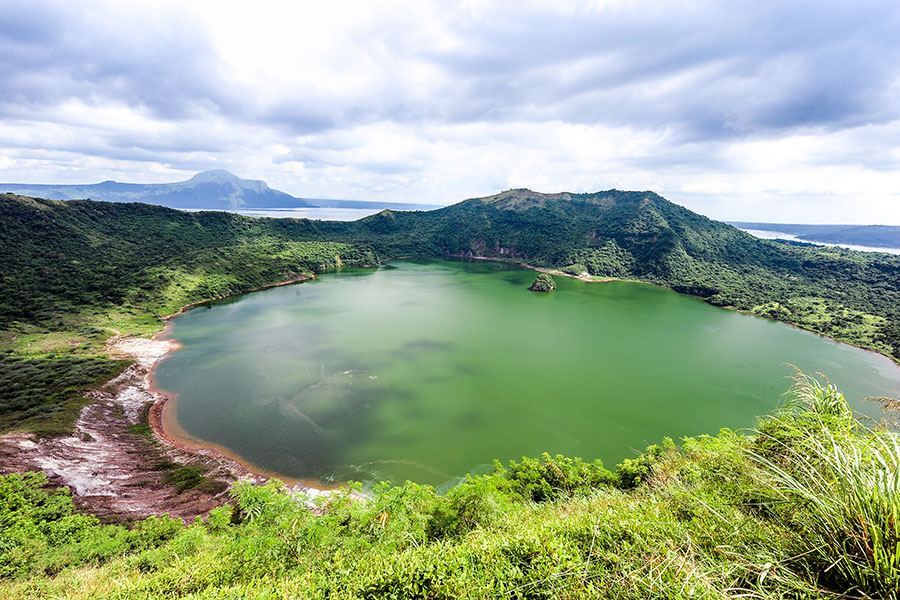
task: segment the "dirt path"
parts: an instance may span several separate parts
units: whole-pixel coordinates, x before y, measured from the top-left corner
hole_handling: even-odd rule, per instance
[[[0,437],[0,473],[44,470],[53,484],[72,488],[78,508],[110,520],[127,521],[165,512],[189,522],[225,501],[228,489],[237,478],[247,478],[260,483],[266,479],[251,473],[237,463],[210,451],[197,451],[177,446],[146,427],[148,411],[155,405],[161,405],[165,398],[150,389],[149,376],[154,364],[178,345],[173,341],[138,338],[114,338],[108,350],[111,355],[136,361],[128,369],[99,389],[85,394],[96,401],[82,410],[72,435],[45,439],[36,439],[26,434],[12,434]],[[166,471],[154,467],[165,461],[196,465],[207,468],[206,476],[219,483],[207,491],[193,489],[180,493],[165,480]]]

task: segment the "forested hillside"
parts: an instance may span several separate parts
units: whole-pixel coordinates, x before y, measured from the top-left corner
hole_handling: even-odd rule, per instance
[[[585,273],[602,277],[631,278],[665,285],[676,290],[704,297],[711,303],[785,321],[900,358],[900,257],[832,248],[803,247],[758,239],[727,224],[698,215],[651,192],[604,191],[591,194],[540,194],[526,190],[511,190],[491,197],[471,200],[428,213],[401,213],[386,211],[354,223],[353,239],[369,241],[383,256],[456,254],[511,259],[537,266],[555,268],[571,274]]]
[[[279,220],[254,219],[221,212],[188,213],[151,205],[81,201],[62,202],[3,195],[0,199],[0,245],[7,250],[0,254],[0,329],[29,333],[35,325],[41,332],[68,331],[77,325],[126,327],[136,331],[157,329],[159,317],[176,311],[185,304],[229,295],[288,280],[307,278],[319,271],[341,265],[374,265],[379,259],[370,246],[328,242],[327,237],[316,233],[315,222],[303,221],[287,227]]]
[[[516,261],[573,274],[634,279],[665,285],[682,292],[701,296],[711,303],[785,321],[900,358],[900,257],[830,248],[803,247],[760,240],[729,225],[703,217],[650,192],[605,191],[592,194],[540,194],[526,190],[512,190],[488,198],[468,200],[446,208],[425,212],[385,211],[353,223],[286,219],[254,219],[226,213],[187,213],[146,205],[73,201],[65,203],[0,195],[0,243],[13,250],[0,256],[0,328],[9,330],[14,321],[51,329],[65,327],[67,314],[127,309],[143,314],[165,314],[185,303],[232,294],[338,265],[366,265],[401,256],[479,256]]]
[[[5,598],[144,598],[171,597],[536,598],[757,597],[762,598],[897,597],[900,540],[897,528],[898,438],[857,423],[837,390],[800,376],[789,404],[751,437],[724,431],[718,436],[664,442],[608,471],[600,464],[562,457],[527,458],[465,482],[443,495],[415,483],[379,486],[368,501],[354,502],[349,491],[320,501],[319,517],[274,483],[264,487],[236,485],[232,502],[189,527],[166,517],[152,517],[127,528],[74,512],[69,491],[47,491],[43,475],[0,476],[0,588]],[[97,355],[114,327],[127,334],[159,331],[160,317],[184,304],[308,276],[341,265],[370,265],[398,256],[483,256],[600,277],[623,277],[663,284],[719,304],[781,319],[898,356],[899,257],[765,242],[641,191],[545,195],[515,190],[426,213],[384,212],[353,223],[248,218],[226,213],[186,213],[150,205],[51,201],[4,195],[0,197],[0,322],[6,352],[0,362],[3,390],[0,428],[20,427],[39,433],[64,431],[85,401],[79,392],[120,371],[125,365]]]

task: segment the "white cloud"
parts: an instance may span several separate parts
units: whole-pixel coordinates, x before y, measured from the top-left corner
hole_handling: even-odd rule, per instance
[[[0,85],[0,181],[80,183],[106,180],[154,182],[184,178],[204,168],[225,168],[296,195],[436,203],[446,203],[515,186],[545,190],[651,189],[716,219],[900,223],[900,149],[900,44],[894,36],[900,17],[889,2],[823,3],[810,7],[765,1],[737,9],[709,1],[670,3],[603,2],[266,2],[252,7],[244,2],[96,2],[86,10],[68,3],[0,0],[0,9],[13,17],[0,24]]]

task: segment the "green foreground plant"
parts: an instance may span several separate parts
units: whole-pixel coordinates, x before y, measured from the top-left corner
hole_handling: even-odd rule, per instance
[[[548,598],[897,598],[897,436],[859,425],[835,389],[801,377],[784,409],[761,423],[758,435],[740,435],[725,429],[717,435],[682,439],[680,446],[669,440],[609,472],[599,463],[548,455],[497,466],[494,473],[470,478],[441,496],[431,486],[379,484],[364,501],[356,499],[357,484],[312,503],[274,481],[262,487],[240,482],[232,491],[233,503],[213,510],[206,519],[185,527],[165,517],[139,523],[131,530],[74,513],[68,492],[45,490],[42,475],[0,477],[0,592],[4,598]]]
[[[792,519],[811,542],[810,554],[822,569],[823,577],[839,589],[844,588],[875,596],[894,597],[900,589],[900,440],[895,432],[873,430],[856,421],[839,391],[832,385],[823,385],[814,379],[800,374],[792,391],[792,401],[780,416],[766,423],[758,442],[763,451],[752,454],[755,460],[772,478],[774,494],[789,505]]]

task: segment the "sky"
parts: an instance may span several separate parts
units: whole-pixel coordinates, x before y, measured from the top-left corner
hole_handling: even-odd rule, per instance
[[[183,180],[204,169],[225,169],[297,196],[446,204],[522,186],[539,191],[651,190],[704,215],[723,220],[818,223],[872,223],[900,225],[900,6],[897,2],[841,1],[512,1],[247,2],[162,0],[125,2],[0,0],[0,181],[23,183],[167,182]]]

